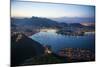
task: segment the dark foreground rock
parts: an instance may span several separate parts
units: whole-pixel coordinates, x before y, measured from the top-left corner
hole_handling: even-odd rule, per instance
[[[22,62],[29,58],[36,56],[40,56],[40,55],[44,54],[44,47],[39,43],[29,38],[23,34],[21,33],[15,33],[11,35],[11,66],[17,66],[21,64],[22,63],[24,63]]]

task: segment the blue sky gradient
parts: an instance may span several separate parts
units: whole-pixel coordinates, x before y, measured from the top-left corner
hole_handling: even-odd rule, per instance
[[[29,2],[12,1],[11,4],[11,16],[14,17],[30,17],[34,16],[41,17],[53,18],[64,17],[84,17],[86,18],[89,17],[87,18],[91,17],[89,18],[93,17],[91,18],[95,17],[95,6],[90,6],[82,5],[78,5],[64,4],[59,4],[47,3],[43,3]]]

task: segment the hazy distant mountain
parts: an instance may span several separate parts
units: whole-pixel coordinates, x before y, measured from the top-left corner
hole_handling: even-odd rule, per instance
[[[38,17],[34,17],[34,16],[30,18],[11,18],[11,31],[14,32],[24,32],[25,35],[31,35],[31,34],[39,32],[40,29],[45,28],[59,28],[62,26],[56,21],[54,21],[50,19]]]
[[[95,22],[95,18],[89,18],[79,17],[81,18],[77,17],[61,17],[59,18],[51,18],[51,19],[60,23],[62,22],[67,23],[82,23],[87,22],[94,23]]]
[[[94,18],[70,18],[66,17],[56,18],[47,19],[49,18],[34,17],[34,16],[30,18],[11,18],[11,31],[14,32],[24,32],[24,35],[26,32],[26,35],[30,35],[30,32],[32,34],[40,31],[37,31],[43,28],[55,28],[59,29],[69,27],[79,27],[90,26],[91,24],[89,23],[93,23],[92,26],[92,28],[94,28],[94,24],[95,20]]]
[[[52,27],[58,24],[57,21],[55,21],[45,18],[35,17],[31,17],[33,18],[11,18],[11,23],[16,24],[18,26],[32,26],[43,27],[41,26],[48,27]]]

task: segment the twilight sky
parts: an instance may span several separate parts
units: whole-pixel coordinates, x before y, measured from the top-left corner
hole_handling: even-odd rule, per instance
[[[47,3],[43,3],[29,2],[12,1],[11,4],[11,16],[14,17],[30,17],[34,16],[43,17],[51,18],[66,17],[86,17],[84,18],[90,17],[94,17],[95,15],[95,7],[93,6],[84,6],[80,5],[82,6],[78,5],[74,5],[64,4],[59,4]]]

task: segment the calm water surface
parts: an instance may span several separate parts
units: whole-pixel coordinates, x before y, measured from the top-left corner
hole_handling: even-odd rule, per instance
[[[89,34],[91,35],[87,34],[84,36],[71,36],[63,35],[52,32],[40,32],[38,33],[37,33],[31,36],[32,39],[42,44],[43,45],[51,45],[53,51],[56,53],[60,50],[64,48],[87,48],[91,50],[95,51],[95,38],[94,34]]]

